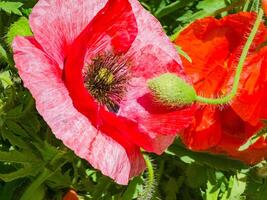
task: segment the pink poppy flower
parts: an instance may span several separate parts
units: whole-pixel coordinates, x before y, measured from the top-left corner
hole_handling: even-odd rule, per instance
[[[158,21],[146,11],[142,7],[136,0],[74,0],[39,0],[34,8],[30,17],[30,24],[35,37],[17,37],[14,41],[13,46],[15,62],[25,86],[29,89],[36,101],[36,108],[51,128],[56,137],[62,140],[65,145],[71,149],[80,157],[85,159],[94,167],[100,170],[104,174],[114,179],[117,183],[126,184],[131,177],[138,175],[144,170],[145,166],[140,148],[160,154],[172,143],[175,136],[178,131],[188,126],[191,121],[194,110],[193,106],[176,109],[159,106],[154,101],[146,85],[147,80],[166,72],[173,72],[186,80],[179,56],[163,31]]]

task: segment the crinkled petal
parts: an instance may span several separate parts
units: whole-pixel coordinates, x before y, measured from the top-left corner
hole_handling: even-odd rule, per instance
[[[180,134],[183,141],[190,149],[195,150],[206,150],[211,148],[215,146],[220,142],[221,138],[221,128],[219,120],[219,116],[218,113],[214,107],[209,106],[205,106],[198,109],[195,114],[195,117],[192,124],[185,131]]]
[[[198,94],[213,97],[224,95],[230,90],[238,59],[239,59],[242,48],[246,40],[247,33],[250,31],[251,27],[255,20],[255,13],[241,13],[227,16],[219,20],[215,18],[210,17],[198,20],[181,32],[175,42],[178,45],[189,55],[193,62],[189,63],[186,59],[183,59],[186,73],[188,75],[193,79],[195,89],[197,90]],[[266,37],[266,28],[262,24],[252,46],[251,51],[261,43],[265,41]]]
[[[145,167],[143,158],[138,147],[129,143],[123,146],[108,136],[99,131],[89,122],[87,118],[78,111],[74,106],[67,89],[62,79],[62,72],[56,63],[44,52],[40,48],[34,38],[27,38],[17,37],[14,42],[13,46],[14,52],[14,58],[20,75],[24,82],[24,84],[31,92],[36,101],[36,105],[37,109],[51,128],[56,137],[62,140],[64,144],[75,152],[79,156],[87,160],[94,167],[101,170],[103,174],[111,177],[117,182],[121,184],[126,184],[131,177],[139,174]]]
[[[240,82],[240,87],[237,98],[231,103],[231,106],[235,111],[243,120],[248,122],[252,125],[257,125],[261,119],[266,119],[267,117],[266,113],[267,113],[267,66],[267,48],[265,47],[260,50],[260,51],[248,56],[247,61],[244,68]]]
[[[137,24],[139,32],[128,53],[129,55],[133,56],[134,64],[131,69],[134,76],[151,77],[158,75],[162,73],[169,72],[178,73],[176,74],[185,79],[186,79],[182,65],[181,60],[174,46],[170,41],[163,29],[160,23],[156,18],[143,8],[139,2],[135,0],[130,0],[134,14],[135,14]],[[154,61],[152,61],[156,58],[159,58]]]
[[[103,8],[107,1],[107,0],[43,0],[39,0],[34,7],[31,15],[30,16],[30,25],[35,37],[38,42],[43,48],[46,53],[54,59],[58,64],[62,69],[64,64],[64,59],[68,53],[69,46],[71,45],[74,40],[82,31],[99,11],[99,10]]]

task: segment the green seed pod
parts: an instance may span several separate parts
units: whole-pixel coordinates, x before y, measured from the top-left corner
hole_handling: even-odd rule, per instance
[[[173,107],[188,105],[196,101],[197,94],[193,87],[184,80],[180,78],[175,74],[171,73],[166,73],[164,74],[163,74],[158,77],[148,80],[147,84],[152,93],[159,102],[165,105],[170,106],[175,106]]]

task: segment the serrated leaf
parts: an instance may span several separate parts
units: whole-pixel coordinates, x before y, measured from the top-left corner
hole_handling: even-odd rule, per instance
[[[23,165],[25,166],[21,168],[16,171],[5,174],[0,174],[0,179],[1,179],[6,182],[8,182],[21,178],[33,175],[36,175],[38,172],[40,168],[40,165]]]
[[[21,11],[19,9],[23,4],[19,2],[9,2],[4,1],[0,2],[0,10],[6,11],[5,12],[10,14],[13,13],[18,15],[22,15]]]
[[[229,193],[230,193],[229,197],[227,198],[230,200],[238,200],[242,199],[242,196],[245,190],[247,185],[246,180],[246,175],[241,173],[239,173],[236,175],[231,177],[233,182],[232,185],[232,186]]]
[[[8,140],[13,146],[16,146],[20,148],[21,149],[28,149],[30,148],[28,143],[24,140],[19,137],[14,135],[12,132],[8,131],[9,130],[4,128],[2,129],[1,130],[2,136],[4,140]]]
[[[13,150],[12,151],[6,152],[0,151],[0,161],[7,162],[19,163],[24,164],[36,162],[38,162],[38,159],[31,154],[27,152],[20,152]]]
[[[12,43],[14,38],[17,36],[29,36],[33,35],[33,34],[29,25],[29,22],[27,18],[23,17],[20,18],[10,26],[6,35],[6,42],[10,47]]]
[[[218,200],[218,196],[220,191],[220,187],[217,186],[219,185],[213,185],[209,180],[207,183],[207,187],[205,195],[205,198],[203,199],[208,200]]]
[[[70,170],[69,170],[64,173],[63,174],[61,170],[59,170],[57,171],[47,179],[47,185],[48,185],[53,188],[65,188],[70,186],[72,182],[72,178],[70,174]]]

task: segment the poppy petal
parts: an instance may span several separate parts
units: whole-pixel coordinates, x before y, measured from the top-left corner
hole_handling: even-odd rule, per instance
[[[74,40],[82,31],[99,11],[99,10],[103,8],[107,1],[107,0],[43,0],[39,0],[34,7],[30,16],[30,25],[36,39],[40,44],[43,48],[46,53],[50,56],[56,60],[62,70],[64,63],[64,59],[68,53],[68,49]]]
[[[219,118],[218,113],[214,107],[207,106],[203,106],[198,109],[195,114],[195,117],[192,124],[189,128],[184,131],[180,134],[182,139],[187,146],[191,149],[196,150],[206,150],[211,148],[215,146],[220,142],[221,138],[221,130],[220,124],[218,121]]]
[[[126,149],[118,143],[108,136],[97,130],[88,120],[88,119],[74,108],[72,100],[69,96],[68,91],[62,79],[62,72],[55,61],[51,60],[49,55],[44,52],[34,38],[29,38],[17,37],[14,41],[13,47],[14,51],[14,58],[20,75],[24,82],[24,84],[31,92],[36,101],[36,105],[37,109],[51,128],[56,137],[62,140],[65,145],[70,148],[79,156],[89,161],[92,166],[101,170],[103,174],[112,177],[117,182],[121,184],[126,184],[131,177],[140,173],[145,167],[144,161],[139,149],[133,145],[128,145]]]
[[[235,111],[243,120],[248,122],[252,125],[256,126],[260,119],[264,119],[267,118],[267,100],[266,102],[267,94],[267,47],[265,47],[256,52],[248,56],[241,76],[239,93],[235,100],[231,104],[231,106]]]
[[[200,95],[204,95],[208,97],[215,97],[225,95],[231,87],[233,78],[237,62],[240,56],[240,53],[245,42],[247,34],[251,28],[251,24],[255,21],[255,13],[240,13],[227,16],[219,20],[215,18],[209,17],[204,19],[198,20],[182,31],[175,41],[177,45],[181,46],[184,51],[189,55],[193,62],[189,63],[186,59],[183,59],[183,63],[185,68],[186,74],[192,77],[195,88]],[[256,47],[265,40],[265,34],[266,34],[264,26],[262,25],[259,32],[256,37],[252,46]],[[212,78],[216,76],[216,79]]]

